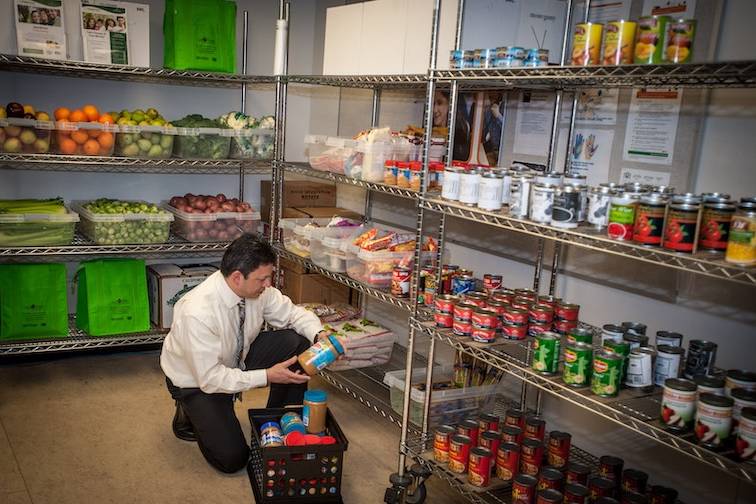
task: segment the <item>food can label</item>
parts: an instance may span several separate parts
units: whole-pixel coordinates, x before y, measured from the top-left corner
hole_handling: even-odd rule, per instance
[[[715,209],[709,209],[705,208],[702,217],[699,243],[700,247],[708,250],[725,251],[727,247],[731,220],[731,212],[718,211]]]
[[[545,191],[541,190],[537,187],[534,187],[531,197],[529,213],[529,218],[536,222],[547,223],[551,221],[552,215],[552,211],[554,200],[554,191]]]
[[[698,211],[684,211],[670,210],[668,220],[665,225],[664,239],[663,248],[685,252],[691,252],[694,247],[696,235]]]
[[[591,389],[593,393],[600,396],[613,397],[617,395],[619,391],[619,387],[621,376],[621,360],[609,360],[597,355],[594,357],[594,361],[591,385]]]
[[[682,431],[686,430],[692,426],[696,409],[696,391],[680,391],[668,387],[664,387],[661,410],[661,421],[668,427],[674,430]]]
[[[748,462],[756,461],[756,421],[745,419],[743,419],[740,424],[735,445],[736,454],[741,461]]]
[[[501,201],[503,197],[501,193],[503,188],[499,178],[482,177],[479,184],[478,207],[482,209],[492,211],[501,209],[502,205]]]
[[[696,20],[679,20],[681,21],[671,22],[667,24],[666,38],[664,54],[665,61],[673,63],[686,63],[690,61],[692,55],[696,24]]]
[[[533,360],[532,365],[533,369],[542,373],[547,373],[551,374],[556,373],[558,366],[558,362],[560,346],[559,338],[550,339],[537,337],[533,343]]]
[[[574,386],[583,386],[588,385],[591,376],[592,360],[591,350],[575,350],[570,348],[566,348],[564,354],[563,380],[566,384]]]
[[[444,179],[442,187],[442,198],[448,200],[456,201],[459,200],[460,182],[460,176],[459,172],[446,170],[444,173]]]
[[[602,25],[594,23],[579,23],[575,29],[572,48],[572,65],[581,66],[592,65],[596,65],[600,63],[600,56],[602,29]]]
[[[635,22],[621,21],[613,21],[606,24],[605,31],[603,49],[603,65],[609,65],[632,64],[636,24]]]
[[[652,356],[646,353],[634,354],[631,353],[627,366],[627,374],[625,384],[629,387],[633,388],[648,387],[653,384],[652,373]]]
[[[671,354],[660,352],[658,352],[654,370],[654,385],[663,386],[666,379],[679,377],[681,361],[681,354]]]
[[[606,227],[608,220],[608,213],[611,196],[604,194],[591,194],[589,197],[588,206],[587,221],[597,227]]]
[[[727,439],[730,435],[732,426],[732,407],[716,407],[699,401],[697,404],[696,419],[694,431],[698,440],[703,444],[715,446],[721,446]]]
[[[607,233],[610,238],[622,241],[632,240],[636,206],[634,205],[626,205],[612,204],[610,206]]]
[[[639,18],[634,55],[634,64],[657,64],[662,62],[662,56],[667,20],[667,16],[647,16]]]
[[[649,245],[660,245],[663,235],[665,207],[640,204],[638,208],[633,231],[633,240],[637,242]]]
[[[729,262],[746,265],[756,264],[756,218],[750,218],[747,216],[741,216],[735,215],[731,221],[730,232],[725,259]]]
[[[552,211],[552,225],[563,227],[577,227],[581,211],[581,193],[575,192],[558,191],[555,195]]]

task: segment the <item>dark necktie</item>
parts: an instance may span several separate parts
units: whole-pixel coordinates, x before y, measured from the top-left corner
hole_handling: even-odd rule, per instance
[[[243,360],[244,340],[244,327],[246,315],[246,311],[245,309],[246,303],[244,298],[238,303],[239,317],[239,326],[237,336],[237,360],[236,367],[242,370],[245,370],[245,364]]]

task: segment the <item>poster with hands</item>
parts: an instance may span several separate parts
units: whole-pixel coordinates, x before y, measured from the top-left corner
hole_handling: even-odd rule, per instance
[[[576,129],[573,139],[573,146],[571,162],[571,168],[573,173],[587,176],[588,185],[597,185],[608,180],[614,132],[613,130],[585,129]]]

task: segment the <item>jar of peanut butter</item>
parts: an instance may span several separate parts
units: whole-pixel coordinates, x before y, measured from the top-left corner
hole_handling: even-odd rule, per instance
[[[303,422],[307,429],[307,432],[311,434],[320,434],[324,432],[326,428],[327,398],[326,392],[321,390],[310,390],[305,392],[303,404]]]
[[[345,353],[345,348],[338,338],[334,335],[329,335],[328,337],[321,339],[304,352],[298,356],[298,361],[303,370],[311,377],[332,363],[341,355]]]

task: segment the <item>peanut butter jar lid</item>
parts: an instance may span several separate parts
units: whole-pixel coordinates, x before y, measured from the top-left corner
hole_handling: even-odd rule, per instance
[[[342,344],[339,340],[339,338],[334,335],[329,335],[329,339],[335,348],[339,353],[340,354],[344,354],[345,350]]]
[[[309,390],[304,393],[304,400],[308,402],[313,402],[318,403],[327,401],[327,393],[322,390]]]

